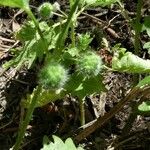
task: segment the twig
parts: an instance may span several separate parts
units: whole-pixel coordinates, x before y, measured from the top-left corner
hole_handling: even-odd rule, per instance
[[[107,22],[100,19],[96,17],[86,13],[82,12],[82,14],[92,19],[92,21],[96,23],[102,27],[104,28],[102,29],[105,29],[108,33],[109,31],[109,35],[110,34],[115,38],[120,38],[118,34],[111,28],[109,27],[111,22],[117,17],[116,15],[113,19],[112,17],[112,21],[111,19],[108,24]]]
[[[128,95],[115,106],[114,107],[112,110],[107,113],[102,117],[99,117],[96,122],[95,122],[90,126],[86,128],[78,134],[75,138],[76,141],[79,142],[83,139],[90,135],[92,133],[98,128],[105,124],[108,121],[117,113],[123,108],[126,103],[132,100],[136,97],[140,95],[141,95],[142,91],[143,93],[143,89],[141,89],[136,87],[132,89]],[[149,91],[150,89],[150,87],[147,87],[149,88],[144,89],[145,91]]]
[[[0,40],[8,42],[13,43],[16,41],[14,40],[8,39],[0,36]]]

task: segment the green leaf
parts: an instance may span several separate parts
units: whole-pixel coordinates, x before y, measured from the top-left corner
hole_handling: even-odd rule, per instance
[[[130,52],[126,52],[125,54],[119,54],[119,52],[116,52],[114,55],[113,59],[112,60],[112,68],[116,71],[124,72],[129,73],[150,73],[150,60],[146,60],[139,57],[135,55]]]
[[[146,77],[140,81],[137,85],[137,87],[142,88],[146,86],[150,85],[150,76],[148,76]]]
[[[142,112],[149,112],[150,114],[150,101],[146,101],[144,102],[138,106],[138,110]]]
[[[41,93],[39,93],[37,100],[36,106],[34,107],[41,107],[49,103],[49,102],[53,102],[59,99],[64,97],[64,92],[60,90],[48,90],[42,89]],[[27,94],[26,98],[23,98],[22,101],[22,105],[26,108],[28,108],[30,106],[32,99],[32,98],[34,95],[37,88],[35,88],[35,90],[31,93],[33,94]]]
[[[150,54],[150,42],[146,42],[143,46],[143,49],[147,49],[149,54]]]
[[[146,42],[143,47],[145,49],[149,49],[150,47],[150,42]]]
[[[44,145],[42,149],[40,150],[82,150],[84,149],[80,147],[76,148],[71,138],[66,139],[65,143],[58,137],[53,135],[54,142],[50,142],[50,144],[47,137],[44,137],[43,141]]]
[[[66,138],[65,145],[67,145],[67,149],[70,150],[77,150],[71,138],[68,138],[67,140]]]
[[[31,22],[31,25],[33,25],[32,29],[24,28],[24,26],[21,30],[22,33],[19,36],[20,39],[25,42],[24,46],[18,51],[17,55],[15,55],[13,59],[7,62],[2,66],[6,69],[7,69],[10,67],[14,67],[18,70],[25,65],[29,70],[34,64],[35,60],[37,60],[37,58],[40,62],[43,58],[43,57],[45,50],[45,44],[39,35],[37,30],[35,34],[34,26]],[[57,39],[57,35],[55,32],[54,28],[50,27],[45,23],[47,22],[42,22],[38,25],[40,25],[40,29],[42,30],[44,37],[45,41],[49,46],[49,50],[52,50],[50,49],[55,48],[56,41]],[[32,38],[31,39],[31,40],[28,39]],[[23,29],[23,33],[22,31]],[[29,35],[30,33],[30,37]],[[26,41],[27,40],[29,41]]]
[[[102,7],[108,6],[115,3],[115,2],[117,2],[118,0],[96,0],[96,2],[94,4],[92,4],[92,6],[102,6]],[[90,0],[89,0],[90,1]],[[92,1],[92,0],[91,1]],[[95,1],[95,0],[94,1]]]
[[[91,6],[99,6],[103,7],[108,6],[118,1],[119,0],[80,0],[80,4],[83,8],[84,5]]]
[[[7,62],[2,66],[6,69],[8,69],[10,67],[15,67],[18,71],[24,64],[29,70],[32,67],[35,61],[35,60],[39,59],[39,61],[41,61],[43,57],[44,53],[45,46],[42,39],[40,37],[36,32],[36,35],[37,37],[30,41],[26,41],[23,47],[17,55],[12,58],[13,59]],[[52,35],[50,31],[49,30],[49,34],[47,36],[49,37],[49,41],[47,38],[45,41],[46,42],[50,42],[52,37],[50,36]]]
[[[87,34],[79,34],[78,37],[78,42],[77,46],[80,51],[82,50],[86,50],[89,46],[89,45],[91,42],[93,38],[91,38],[89,33],[85,33]]]
[[[144,22],[143,25],[142,30],[147,32],[147,33],[150,38],[150,16],[148,16],[144,18]]]
[[[16,34],[16,38],[19,40],[24,41],[28,41],[33,39],[36,33],[36,28],[33,22],[34,21],[29,21],[25,23],[22,27]]]
[[[29,7],[29,0],[0,0],[0,5],[12,7],[16,7],[24,9],[28,9]]]
[[[102,77],[99,75],[95,77],[89,78],[85,78],[81,75],[77,74],[73,74],[70,78],[70,82],[69,80],[68,82],[64,88],[68,91],[67,92],[71,93],[73,96],[77,96],[81,99],[83,99],[85,96],[96,93],[100,93],[100,92],[105,90],[105,88],[102,82]]]

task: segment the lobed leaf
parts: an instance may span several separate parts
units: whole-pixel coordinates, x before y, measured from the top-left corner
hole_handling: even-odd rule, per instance
[[[125,54],[121,54],[120,56],[119,52],[115,54],[112,60],[112,68],[116,71],[124,72],[129,73],[150,73],[150,60],[146,60],[139,57],[135,55],[130,52],[126,52]]]
[[[20,49],[20,52],[15,55],[13,59],[7,62],[2,66],[6,69],[7,69],[10,67],[15,67],[18,71],[22,66],[26,66],[29,70],[34,64],[34,63],[37,59],[40,61],[42,60],[45,50],[45,46],[42,39],[41,38],[37,32],[37,30],[35,34],[35,29],[33,24],[31,22],[32,28],[31,30],[31,27],[29,31],[26,27],[26,26],[22,28],[20,32],[23,32],[19,34],[18,37],[20,40],[25,41],[24,47]],[[40,25],[40,27],[43,32],[44,38],[45,38],[45,42],[49,43],[49,50],[55,47],[55,43],[57,39],[56,33],[55,33],[54,29],[49,27],[45,22],[41,22]],[[30,40],[30,41],[27,40],[31,39]]]
[[[40,150],[82,150],[84,149],[80,147],[76,148],[74,143],[73,142],[71,138],[66,139],[66,141],[64,142],[58,137],[54,135],[53,136],[54,142],[51,142],[47,140],[49,139],[45,136],[43,140],[44,145],[42,149]]]

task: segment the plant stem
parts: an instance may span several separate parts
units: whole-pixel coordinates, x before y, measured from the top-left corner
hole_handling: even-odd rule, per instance
[[[74,4],[71,9],[71,11],[67,19],[67,21],[64,26],[61,33],[60,33],[56,43],[56,55],[59,56],[60,55],[62,50],[63,50],[64,44],[64,42],[66,38],[68,31],[69,28],[72,21],[72,18],[74,14],[75,13],[77,8],[78,8],[78,4],[80,0],[76,0]]]
[[[132,89],[125,98],[118,102],[118,104],[113,107],[110,111],[103,116],[101,118],[101,116],[97,118],[97,120],[91,125],[86,128],[78,134],[77,135],[74,139],[78,142],[79,142],[83,139],[90,135],[92,133],[98,128],[99,128],[103,125],[109,120],[117,113],[122,109],[127,102],[131,101],[136,97],[140,95],[146,95],[144,94],[148,92],[149,94],[150,88],[150,87],[145,89],[141,89],[136,87]]]
[[[26,116],[24,120],[20,126],[18,136],[15,144],[13,148],[13,150],[18,150],[19,149],[23,138],[28,124],[29,124],[30,121],[35,107],[37,100],[39,94],[41,90],[41,88],[42,87],[38,86],[35,92],[30,105],[27,111],[27,112]]]
[[[71,37],[72,43],[72,47],[75,47],[75,28],[72,22],[71,29]]]
[[[127,21],[130,21],[130,16],[129,18],[128,14],[124,8],[123,4],[119,1],[121,0],[117,1],[118,3],[123,16]]]
[[[84,98],[79,100],[80,108],[80,119],[81,125],[82,127],[85,123],[85,113],[84,102]]]
[[[45,51],[47,54],[48,50],[48,46],[45,40],[42,32],[39,26],[39,23],[30,9],[30,8],[26,10],[26,12],[31,19],[32,19],[34,23],[41,38],[45,47]]]

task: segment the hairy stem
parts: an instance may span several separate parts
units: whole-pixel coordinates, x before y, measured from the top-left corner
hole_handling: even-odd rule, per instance
[[[71,29],[71,37],[72,43],[72,47],[75,47],[75,28],[72,22]]]
[[[26,116],[24,120],[20,126],[18,136],[15,144],[13,148],[13,150],[18,150],[19,149],[23,138],[27,127],[30,121],[35,107],[37,100],[39,94],[41,90],[41,88],[42,87],[38,86],[36,91],[35,92],[34,97],[33,95],[32,101],[27,111],[27,112]]]
[[[72,18],[78,7],[78,4],[80,0],[76,0],[74,4],[71,9],[70,13],[64,26],[61,33],[60,34],[57,40],[56,45],[56,55],[60,56],[58,55],[60,55],[62,50],[64,46],[64,42],[67,36],[68,30],[70,26],[70,25],[72,22]]]
[[[43,43],[45,47],[45,51],[47,54],[48,50],[48,46],[45,40],[42,32],[39,26],[39,23],[35,17],[30,9],[27,9],[26,11],[28,15],[33,21],[41,38]]]

